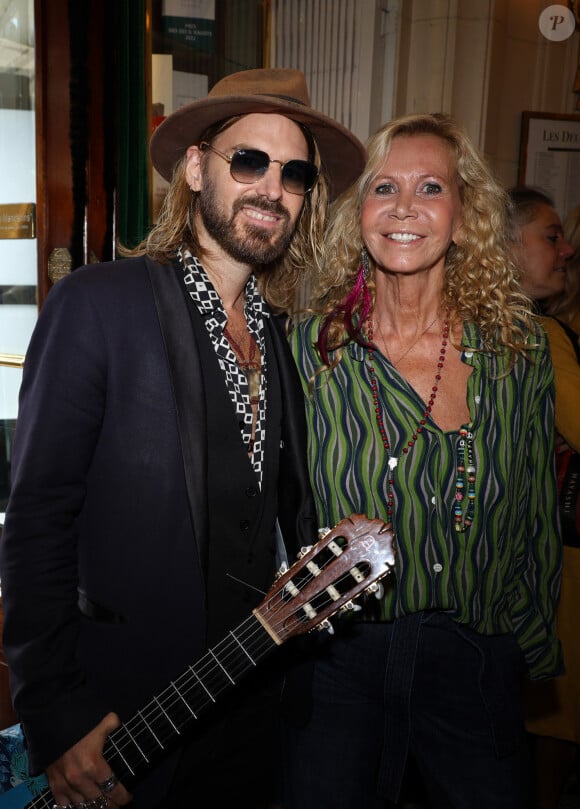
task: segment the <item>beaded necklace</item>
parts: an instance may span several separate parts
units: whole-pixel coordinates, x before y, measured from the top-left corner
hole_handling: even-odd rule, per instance
[[[465,532],[473,522],[475,507],[475,493],[476,471],[474,461],[472,433],[465,428],[460,428],[457,446],[456,461],[457,474],[454,512],[456,532]],[[378,383],[374,364],[373,331],[371,322],[368,324],[368,344],[369,372],[375,417],[382,442],[388,457],[387,465],[389,470],[387,480],[388,487],[387,496],[387,520],[391,523],[394,507],[394,471],[400,460],[391,454],[391,448],[384,424],[382,410],[379,400]],[[402,448],[403,458],[411,450],[423,430],[436,398],[446,355],[450,328],[449,321],[445,320],[443,326],[443,332],[436,373],[428,402],[423,414],[406,445]],[[463,517],[466,480],[465,472],[467,471],[467,508]],[[467,457],[467,466],[464,462]]]
[[[454,513],[455,517],[455,531],[459,533],[465,532],[473,522],[475,510],[475,494],[476,468],[474,463],[473,444],[473,437],[472,432],[463,427],[459,431],[459,439],[457,445],[457,459],[456,463],[457,475]],[[465,491],[465,475],[467,471],[467,507],[463,518]],[[464,462],[467,456],[467,468]]]

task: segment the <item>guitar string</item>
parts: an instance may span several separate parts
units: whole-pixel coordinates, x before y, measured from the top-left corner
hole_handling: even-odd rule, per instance
[[[134,748],[139,739],[155,740],[157,747],[167,743],[175,736],[175,732],[163,733],[153,733],[150,726],[163,719],[170,725],[172,723],[160,705],[164,704],[168,714],[176,705],[182,707],[187,693],[197,688],[209,692],[207,699],[198,709],[199,713],[237,682],[238,672],[227,667],[231,660],[247,659],[239,654],[246,655],[245,645],[258,636],[264,640],[256,647],[257,663],[270,647],[273,640],[259,620],[252,614],[233,630],[214,647],[203,655],[201,659],[191,666],[133,717],[109,735],[105,746],[112,748],[111,753],[117,752],[124,760],[123,751]],[[285,621],[295,618],[301,623],[300,614],[304,611],[302,606],[294,608],[283,620],[279,620],[279,614],[286,611],[290,602],[284,602],[282,597],[287,588],[282,588],[270,598],[279,598],[280,604],[272,611],[272,617],[279,622],[269,620],[268,624],[276,635],[282,629]],[[52,805],[49,789],[45,789],[26,809],[51,809]],[[327,587],[314,596],[322,599],[323,603],[318,609],[319,613],[334,602],[327,592]],[[207,677],[221,664],[224,668],[224,676],[220,678]],[[349,570],[333,583],[338,586],[353,576]],[[316,576],[309,572],[300,584],[303,590]],[[125,730],[130,739],[119,744],[115,744],[115,735],[122,735]],[[332,558],[321,568],[321,573],[338,560]],[[230,648],[235,649],[235,654],[227,654],[220,658],[220,653]],[[225,684],[212,690],[211,686],[221,680]],[[242,674],[249,668],[245,664],[241,669]],[[367,574],[363,588],[369,584]],[[47,800],[43,805],[36,801]],[[194,719],[193,713],[187,719]],[[229,681],[228,673],[234,682]],[[304,566],[299,572],[307,570]],[[207,682],[202,682],[206,676]]]
[[[173,682],[175,689],[171,684],[158,696],[157,700],[153,700],[135,717],[124,726],[133,738],[149,736],[151,732],[141,727],[141,719],[147,724],[152,724],[164,717],[163,711],[158,703],[162,703],[170,714],[173,707],[185,707],[175,688],[185,697],[188,690],[198,689],[205,696],[204,684],[214,700],[231,685],[225,674],[221,677],[210,676],[221,663],[233,679],[238,675],[231,665],[231,661],[244,660],[243,651],[233,646],[234,652],[230,652],[232,640],[230,635],[219,642],[212,650],[215,657],[208,650],[197,664],[183,673]],[[259,656],[264,651],[271,647],[272,639],[261,623],[256,624],[256,617],[252,615],[245,620],[233,634],[243,648],[254,639],[262,640],[255,649],[255,654]],[[274,608],[273,615],[274,619],[288,604],[281,603]],[[213,701],[208,693],[207,698],[203,700],[199,712]],[[283,626],[273,621],[269,624],[275,633]],[[299,614],[302,608],[298,608],[289,614],[290,619]],[[305,578],[304,587],[315,577],[310,575]],[[221,688],[219,682],[225,684]],[[248,667],[243,666],[243,672]],[[328,604],[331,599],[327,596]]]
[[[220,651],[227,650],[231,643],[230,637],[226,637],[213,649],[202,657],[198,665],[187,670],[156,699],[152,700],[139,714],[123,726],[134,739],[146,737],[150,738],[152,734],[150,728],[142,728],[143,723],[152,724],[165,716],[158,702],[163,702],[168,711],[177,705],[183,708],[184,689],[201,688],[203,693],[205,683],[201,682],[209,669],[209,673],[222,663],[225,670],[231,657],[240,659],[238,650],[233,645],[237,655],[224,656],[220,659]],[[259,622],[257,626],[252,615],[238,628],[240,636],[230,633],[242,645],[259,634],[265,641],[259,650],[260,654],[271,645],[271,639]],[[205,686],[214,698],[220,695],[222,691],[229,689],[232,683],[226,682],[227,674],[223,677],[206,680]],[[322,611],[326,606],[336,603],[327,595],[326,602],[318,610]],[[250,634],[243,635],[244,623],[251,623]],[[270,625],[275,632],[284,625],[270,622]],[[211,685],[220,681],[225,685],[212,691]],[[303,588],[315,577],[311,575],[306,577],[302,585]],[[348,571],[337,583],[348,580],[351,575]],[[213,701],[209,696],[201,707],[200,711]],[[289,617],[295,617],[303,609],[299,606]],[[288,607],[288,603],[282,602],[278,612]],[[228,669],[230,675],[238,676],[233,670]],[[243,666],[242,672],[246,672],[247,666]],[[175,734],[171,733],[166,737],[170,738]],[[331,559],[329,565],[337,560]],[[281,598],[281,590],[277,595]],[[318,596],[323,596],[325,590]],[[132,746],[128,741],[126,746]],[[275,610],[272,617],[276,617]],[[168,739],[161,739],[162,743]],[[176,693],[175,688],[181,693]]]
[[[215,646],[212,650],[216,656],[215,659],[209,651],[201,658],[199,675],[192,667],[174,681],[176,687],[180,690],[193,687],[199,687],[202,676],[203,662],[206,659],[209,671],[220,665],[219,654],[220,647],[228,647],[231,643],[231,636],[240,643],[242,647],[254,637],[260,635],[266,642],[260,644],[258,655],[271,646],[271,638],[261,623],[256,626],[256,617],[252,615]],[[123,728],[127,729],[132,740],[138,741],[140,736],[147,736],[150,740],[152,733],[149,728],[140,730],[136,733],[131,734],[129,726],[142,725],[142,721],[148,724],[145,717],[146,713],[150,724],[165,716],[155,699],[148,704],[155,707],[147,713],[148,706],[135,717],[118,730],[122,732]],[[175,692],[171,686],[163,691],[157,699],[163,702],[167,707],[168,712],[177,704],[182,704],[182,698],[175,693],[175,698],[166,699],[165,694],[171,697]],[[51,794],[49,788],[39,796],[39,800],[47,800],[43,805],[36,802],[29,804],[30,809],[49,809],[52,805],[51,800],[46,796]],[[135,746],[129,741],[122,745],[112,745],[122,756],[123,750]],[[222,691],[228,690],[231,684],[226,682],[226,686],[213,691],[208,687],[214,698],[218,698]],[[328,605],[336,603],[326,594],[326,602],[320,607],[319,612],[323,611]],[[306,576],[302,585],[303,588],[316,577],[312,574]],[[299,607],[289,614],[288,618],[297,617],[303,608]],[[284,626],[282,622],[277,624],[273,622],[270,625],[274,632]],[[352,575],[347,571],[336,583],[344,582]],[[275,609],[274,616],[289,604],[281,603],[280,607]],[[158,741],[167,742],[175,735],[171,733]],[[271,597],[282,599],[283,588]],[[250,624],[250,631],[244,634],[244,628],[245,624]],[[226,668],[228,660],[226,655],[221,661]],[[325,599],[326,587],[318,595]],[[206,705],[213,701],[209,696]],[[246,671],[247,666],[243,666],[242,672]],[[188,674],[193,670],[193,678]],[[240,656],[236,653],[235,660]],[[111,736],[115,735],[116,731],[112,732]],[[329,564],[337,560],[330,560]],[[230,674],[235,673],[229,670]],[[324,567],[320,570],[324,571]]]
[[[163,711],[158,703],[162,701],[169,712],[177,705],[182,708],[184,689],[199,688],[203,689],[204,685],[201,681],[207,674],[207,666],[210,672],[216,670],[216,662],[219,668],[220,661],[227,668],[230,658],[226,655],[220,659],[220,652],[232,645],[229,637],[220,642],[211,652],[206,653],[197,666],[186,671],[155,700],[124,726],[133,739],[146,736],[150,738],[151,734],[150,728],[142,728],[143,722],[151,724],[157,720],[163,718]],[[264,635],[264,629],[260,624],[256,625],[253,616],[246,621],[252,625],[249,634],[243,635],[244,623],[237,629],[241,631],[237,639],[242,645],[250,640],[254,636],[259,635],[266,641],[258,651],[261,652],[271,645],[271,639]],[[224,678],[206,678],[205,686],[214,698],[230,687],[231,683],[226,682]],[[329,604],[335,603],[327,596],[326,603],[320,608],[320,612]],[[213,701],[208,694],[208,698],[201,707],[200,711]],[[311,575],[304,580],[303,587],[315,577]],[[211,687],[220,680],[224,683],[223,687]],[[281,626],[271,622],[271,626],[274,631]],[[279,611],[289,605],[282,602]],[[230,675],[238,676],[235,671],[229,669]],[[348,579],[350,575],[347,571],[342,580]],[[297,615],[303,608],[299,607],[293,614]],[[239,658],[239,652],[233,647],[236,652],[235,659]],[[242,671],[246,670],[248,666],[243,666]],[[175,734],[170,733],[169,739]],[[277,595],[281,597],[281,590]],[[176,687],[180,693],[175,692]]]
[[[123,751],[136,748],[134,742],[138,743],[140,738],[157,739],[162,743],[167,743],[175,737],[175,732],[153,736],[149,727],[163,718],[169,721],[157,701],[166,706],[168,713],[176,705],[183,705],[182,700],[170,685],[150,702],[136,715],[110,734],[105,743],[105,751],[109,747],[113,755],[116,751],[124,760]],[[206,673],[219,665],[208,650],[194,668],[200,671],[199,677],[191,666],[174,681],[176,687],[185,694],[197,686],[204,690],[199,681],[203,678],[203,666],[206,665]],[[255,626],[256,619],[253,614],[236,627],[238,640],[243,645],[259,634],[265,641],[259,650],[258,654],[270,647],[272,640],[262,625]],[[25,809],[52,809],[54,802],[49,788],[45,788],[37,798],[27,805]],[[123,735],[125,729],[130,738],[121,744],[115,744],[112,740],[117,735]],[[227,638],[223,638],[213,649],[217,658],[219,647],[227,646]],[[228,686],[211,691],[216,701],[222,692],[228,690]],[[198,711],[202,710],[213,701],[208,695],[206,702]],[[243,627],[247,624],[251,625],[250,631],[244,634]],[[131,727],[135,731],[136,726],[140,728],[137,732],[131,732]],[[207,686],[210,691],[211,680],[208,680]],[[131,769],[127,768],[126,776],[130,774]],[[115,772],[122,782],[120,772]],[[143,723],[148,727],[142,728]],[[228,661],[224,656],[223,661]]]

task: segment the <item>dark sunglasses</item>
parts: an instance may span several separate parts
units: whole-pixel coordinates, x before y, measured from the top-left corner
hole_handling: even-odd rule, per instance
[[[210,149],[230,164],[230,173],[233,179],[240,183],[251,184],[258,182],[266,173],[271,163],[279,163],[281,170],[281,177],[283,188],[291,194],[304,195],[314,187],[318,176],[318,168],[310,162],[296,159],[285,162],[271,159],[266,152],[255,149],[238,149],[230,155],[223,153],[205,141],[199,144],[199,148],[203,151]]]

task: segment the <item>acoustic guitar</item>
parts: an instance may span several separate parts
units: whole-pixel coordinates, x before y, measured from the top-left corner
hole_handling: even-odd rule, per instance
[[[328,626],[328,618],[337,612],[353,609],[353,599],[364,591],[375,592],[379,587],[378,582],[392,570],[395,562],[392,530],[383,521],[353,514],[327,532],[312,546],[301,551],[296,562],[287,571],[281,571],[264,599],[253,611],[249,617],[173,681],[157,696],[107,737],[103,754],[118,779],[125,785],[132,784],[157,762],[224,693],[232,688],[267,655],[288,639],[304,634],[316,627]],[[54,800],[47,786],[24,809],[53,809]]]

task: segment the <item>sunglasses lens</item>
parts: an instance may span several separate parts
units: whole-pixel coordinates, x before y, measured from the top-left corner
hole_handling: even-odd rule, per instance
[[[250,184],[258,182],[266,173],[270,165],[270,158],[268,154],[260,150],[246,149],[240,149],[233,154],[230,163],[230,171],[232,178],[241,183]],[[305,195],[314,185],[318,175],[318,169],[310,162],[299,160],[291,160],[283,165],[282,172],[282,184],[286,191],[294,194]]]
[[[232,177],[239,182],[249,184],[257,182],[266,172],[270,163],[270,158],[265,152],[258,150],[250,150],[239,150],[235,152],[231,159],[230,170]]]
[[[284,165],[282,172],[282,182],[284,187],[289,193],[298,194],[304,194],[311,190],[316,181],[318,170],[313,164],[306,161],[298,160],[292,160]]]

